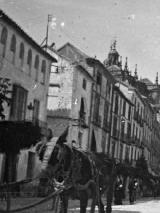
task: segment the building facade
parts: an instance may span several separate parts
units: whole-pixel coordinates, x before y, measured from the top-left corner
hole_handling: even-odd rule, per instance
[[[1,15],[0,24],[0,72],[1,84],[4,79],[8,79],[9,83],[9,97],[11,101],[9,105],[4,102],[4,120],[15,121],[31,121],[32,123],[40,125],[42,127],[46,127],[47,115],[46,107],[47,105],[47,96],[49,81],[49,76],[51,67],[51,63],[56,60],[47,53],[41,49],[41,47],[28,35],[23,31],[21,27],[10,18],[2,11],[0,11],[0,17]],[[31,150],[21,150],[19,154],[13,159],[14,163],[13,168],[14,172],[11,178],[11,181],[28,178],[32,177],[35,173],[36,168],[35,165],[36,158],[34,150],[30,149]],[[0,179],[1,181],[5,181],[5,172],[7,165],[7,157],[5,154],[1,154],[0,161],[1,174]]]
[[[52,69],[50,78],[50,82],[48,98],[48,124],[51,129],[53,129],[53,133],[54,137],[58,137],[65,129],[68,125],[69,129],[68,138],[68,142],[76,146],[84,149],[88,149],[89,120],[90,116],[92,80],[93,82],[92,72],[89,68],[86,62],[87,55],[86,55],[70,43],[67,43],[57,51],[49,49],[50,53],[52,52],[57,59],[58,63],[52,65]]]
[[[94,152],[102,152],[108,155],[108,151],[110,142],[111,122],[112,116],[111,112],[112,106],[113,88],[115,81],[112,75],[108,72],[104,66],[99,60],[92,58],[88,58],[88,64],[93,70],[93,78],[94,80],[92,86],[91,111],[90,118],[90,122],[89,129],[90,127],[89,140],[89,149]]]

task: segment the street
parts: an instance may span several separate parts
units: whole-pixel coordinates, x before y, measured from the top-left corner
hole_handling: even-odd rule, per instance
[[[134,205],[130,205],[127,200],[123,202],[123,205],[116,205],[118,206],[113,205],[112,207],[113,213],[159,213],[160,211],[160,197],[155,199],[151,198],[143,198],[139,200],[138,199]],[[53,212],[51,209],[52,201],[48,201],[31,209],[28,209],[24,211],[21,211],[21,213],[49,213]],[[15,199],[15,201],[12,200],[12,209],[22,207],[35,202],[38,200],[35,198],[31,198],[33,199],[20,199]],[[79,201],[74,201],[70,200],[69,203],[69,208],[68,213],[79,213]],[[87,210],[87,213],[89,213],[90,208],[88,206]],[[97,207],[95,212],[98,213]],[[0,205],[1,207],[3,206],[1,205]]]

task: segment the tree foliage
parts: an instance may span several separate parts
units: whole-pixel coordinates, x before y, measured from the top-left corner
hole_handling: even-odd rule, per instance
[[[11,83],[10,85],[10,80],[7,78],[0,78],[0,117],[3,121],[5,119],[4,110],[4,103],[7,103],[9,106],[10,102],[10,97],[9,99],[8,95],[11,91],[9,90]]]

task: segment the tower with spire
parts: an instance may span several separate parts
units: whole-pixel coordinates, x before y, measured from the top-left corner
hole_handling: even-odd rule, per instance
[[[108,58],[104,61],[104,65],[107,67],[114,65],[119,66],[120,65],[119,58],[119,54],[117,50],[116,51],[116,46],[117,42],[118,41],[114,40],[110,47],[110,51],[108,55]]]
[[[134,74],[135,80],[139,80],[138,79],[137,67],[137,63],[135,66],[135,70]]]
[[[158,71],[157,73],[155,83],[158,88],[159,83],[158,80]]]

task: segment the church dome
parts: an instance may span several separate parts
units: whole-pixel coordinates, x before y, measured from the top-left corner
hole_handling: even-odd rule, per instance
[[[120,66],[119,65],[119,54],[117,50],[116,49],[116,40],[111,46],[110,53],[109,51],[108,58],[104,60],[104,65],[107,67],[114,65]]]

